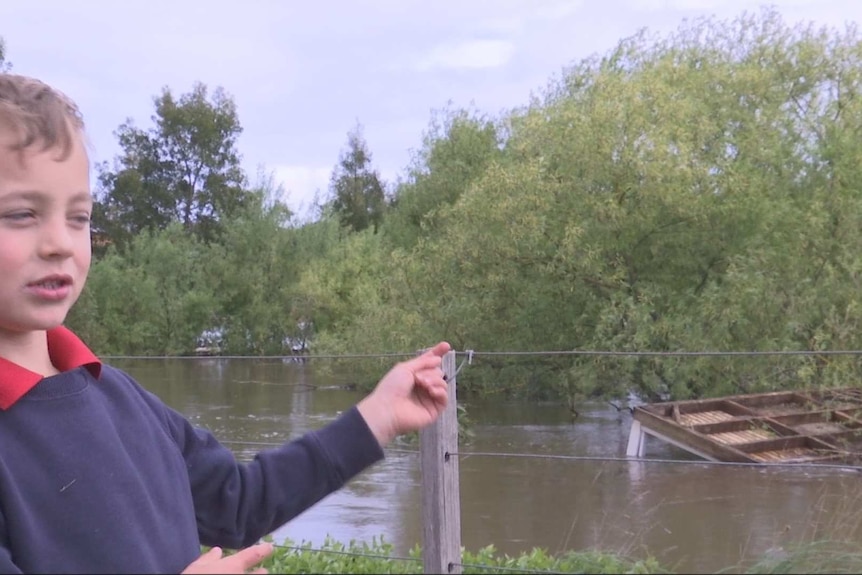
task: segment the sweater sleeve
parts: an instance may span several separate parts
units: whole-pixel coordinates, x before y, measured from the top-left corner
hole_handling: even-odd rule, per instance
[[[364,469],[383,458],[383,451],[356,407],[351,408],[326,426],[276,448],[262,451],[251,462],[241,463],[236,461],[231,451],[221,444],[208,431],[194,427],[180,414],[165,405],[169,428],[182,453],[187,465],[199,532],[202,544],[238,548],[252,544],[338,489]]]
[[[6,522],[1,512],[0,514],[0,573],[5,574],[19,574],[24,572],[13,562],[10,550],[8,546],[9,537],[6,528]]]

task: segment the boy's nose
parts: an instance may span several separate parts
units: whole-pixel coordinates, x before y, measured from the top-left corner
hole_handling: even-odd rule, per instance
[[[74,238],[64,218],[63,221],[54,221],[46,222],[42,230],[40,246],[40,255],[44,258],[49,258],[68,257],[72,255],[74,246]]]

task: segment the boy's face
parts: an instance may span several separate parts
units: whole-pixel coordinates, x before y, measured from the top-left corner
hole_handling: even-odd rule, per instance
[[[21,154],[9,150],[8,145],[0,136],[0,338],[53,328],[61,325],[84,285],[91,260],[89,221],[93,203],[89,189],[89,171],[88,158],[80,137],[76,135],[74,148],[66,160],[56,161],[60,150],[39,151],[38,145],[27,149]]]

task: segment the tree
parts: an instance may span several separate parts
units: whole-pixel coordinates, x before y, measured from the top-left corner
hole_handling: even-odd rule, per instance
[[[704,19],[660,40],[643,33],[625,40],[605,57],[592,57],[572,67],[542,95],[496,124],[506,128],[499,155],[490,133],[465,124],[455,137],[438,140],[430,151],[450,151],[416,180],[387,215],[383,236],[393,222],[416,225],[375,273],[387,281],[370,294],[366,283],[351,289],[353,305],[331,306],[339,320],[332,332],[319,334],[318,342],[345,341],[354,349],[371,338],[381,350],[389,342],[421,343],[415,336],[442,333],[456,348],[539,350],[593,349],[620,352],[734,351],[856,349],[862,347],[862,306],[857,295],[862,284],[862,197],[859,193],[862,111],[859,35],[853,27],[842,34],[802,26],[786,27],[774,11],[726,22]],[[805,385],[845,385],[862,374],[859,358],[814,355],[787,357],[578,356],[493,358],[473,366],[464,392],[517,387],[527,394],[556,393],[574,403],[588,396],[626,397],[631,391],[647,399],[699,397],[793,388]],[[355,278],[349,271],[371,267],[353,256],[316,280],[325,295],[327,278]],[[424,192],[439,181],[446,200],[435,205]]]
[[[441,207],[454,204],[476,179],[480,177],[492,161],[498,160],[501,156],[499,131],[494,122],[480,114],[464,110],[446,110],[434,115],[430,126],[423,139],[423,145],[414,157],[405,181],[398,186],[388,212],[383,233],[397,247],[412,248],[421,236],[436,233],[439,223],[435,217]]]
[[[213,318],[216,314],[216,284],[213,280],[210,263],[214,260],[216,245],[207,245],[184,231],[178,222],[163,230],[143,232],[135,237],[122,255],[113,250],[92,265],[86,289],[68,317],[68,324],[92,345],[107,354],[175,355],[192,353],[196,346],[196,338],[205,330],[213,327]]]
[[[331,176],[330,189],[333,199],[333,208],[343,226],[358,232],[370,227],[376,232],[382,220],[385,203],[384,189],[377,172],[371,166],[371,154],[363,137],[361,125],[357,124],[353,131],[349,132],[347,149],[343,151]]]
[[[137,129],[130,120],[120,126],[116,133],[122,152],[111,171],[105,164],[100,166],[98,203],[94,211],[94,227],[121,246],[127,244],[130,238],[144,230],[161,230],[176,221],[203,240],[210,241],[218,236],[223,219],[235,213],[251,200],[253,195],[244,188],[245,180],[235,142],[242,130],[234,101],[220,88],[216,88],[209,99],[206,86],[198,82],[191,92],[176,99],[167,87],[154,99],[155,113],[152,117],[154,125],[150,130]]]
[[[6,47],[5,42],[1,36],[0,39],[0,73],[6,72],[11,69],[11,62],[6,61]]]
[[[347,202],[327,204],[324,218],[301,228],[288,228],[278,212],[250,210],[229,222],[218,245],[180,240],[173,235],[136,241],[126,258],[133,263],[152,251],[145,263],[122,266],[114,259],[94,271],[96,290],[75,317],[89,338],[148,349],[180,349],[194,331],[180,331],[177,326],[225,325],[230,349],[267,354],[312,331],[314,353],[406,351],[445,337],[459,350],[609,350],[623,355],[498,355],[473,361],[460,391],[560,398],[574,404],[588,397],[690,398],[824,385],[846,385],[862,375],[858,356],[821,355],[820,351],[862,349],[862,199],[859,184],[862,179],[862,43],[855,28],[839,34],[802,26],[789,28],[769,11],[728,23],[704,20],[656,41],[644,33],[625,40],[608,54],[580,61],[527,105],[493,122],[467,114],[451,115],[427,140],[378,233],[342,233]],[[370,161],[358,131],[333,176],[333,191],[355,189]],[[799,355],[677,355],[703,351],[806,351]],[[88,330],[94,317],[104,317],[117,334]],[[164,272],[188,276],[172,282]],[[624,352],[666,352],[660,356]],[[192,260],[180,256],[197,249]]]
[[[273,200],[284,191],[276,185],[272,175],[261,177],[261,182],[252,189],[262,201],[244,210],[226,224],[222,238],[218,245],[213,245],[207,269],[212,283],[218,286],[218,312],[214,326],[221,335],[220,347],[226,352],[233,354],[279,354],[292,352],[296,342],[305,342],[306,326],[301,313],[297,311],[293,294],[300,270],[297,260],[305,254],[296,253],[291,242],[292,229],[288,227],[290,213],[286,206]]]

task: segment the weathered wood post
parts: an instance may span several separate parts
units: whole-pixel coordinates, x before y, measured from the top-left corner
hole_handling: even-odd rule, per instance
[[[456,353],[450,350],[443,358],[442,367],[447,378],[449,395],[447,407],[434,424],[420,431],[420,466],[422,482],[423,560],[425,574],[461,573],[461,529],[458,451],[458,430],[456,392]]]

